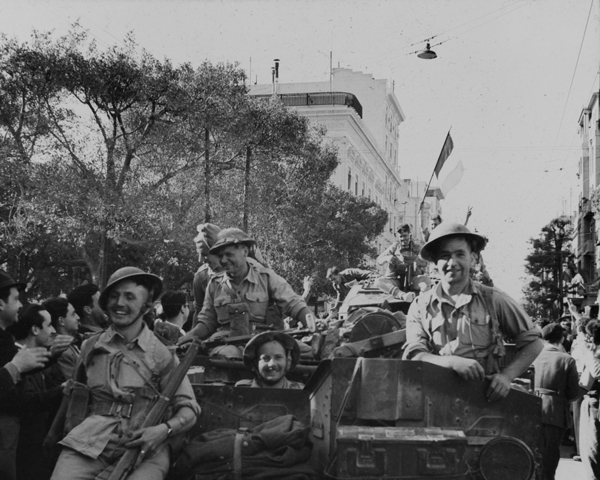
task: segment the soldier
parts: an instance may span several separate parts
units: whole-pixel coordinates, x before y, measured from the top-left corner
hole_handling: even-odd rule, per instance
[[[140,448],[139,463],[128,479],[163,480],[168,472],[170,451],[167,443],[172,436],[186,431],[193,426],[200,411],[187,377],[170,400],[170,416],[158,425],[145,428],[139,428],[149,409],[153,397],[160,394],[168,383],[170,374],[180,362],[155,336],[141,318],[149,310],[162,291],[162,282],[160,278],[134,267],[124,267],[112,274],[99,299],[99,306],[108,313],[111,325],[107,330],[87,339],[83,344],[79,363],[73,377],[88,386],[89,405],[74,405],[72,411],[87,411],[80,424],[75,425],[60,443],[63,448],[53,473],[52,479],[94,479],[108,467],[118,461],[128,448]],[[67,419],[73,418],[68,411]]]
[[[285,375],[298,364],[300,357],[300,349],[294,338],[282,332],[264,332],[250,339],[244,350],[243,359],[244,363],[255,375],[254,380],[241,380],[234,386],[246,386],[250,387],[300,389],[305,388],[302,383],[288,380]]]
[[[491,379],[487,393],[488,401],[496,401],[508,395],[511,382],[531,365],[543,347],[539,329],[535,328],[530,319],[518,303],[500,290],[482,285],[471,280],[469,274],[477,253],[485,246],[485,239],[480,235],[471,233],[465,226],[457,223],[442,223],[432,233],[430,239],[421,250],[420,254],[426,260],[437,265],[441,280],[436,287],[420,295],[410,307],[407,318],[407,340],[403,358],[424,361],[452,369],[463,379],[484,381],[487,374]],[[503,339],[506,335],[514,340],[519,351],[513,361],[500,372],[498,362],[504,351]]]
[[[205,294],[209,279],[214,274],[223,271],[217,256],[210,253],[210,248],[214,245],[217,236],[221,229],[218,226],[208,223],[197,225],[197,235],[194,239],[199,262],[201,264],[193,279],[194,309],[194,319],[193,326],[195,326],[204,302]]]
[[[301,297],[295,293],[287,282],[272,270],[266,267],[250,256],[256,242],[239,229],[230,228],[221,230],[214,245],[209,252],[218,256],[224,272],[213,276],[209,282],[203,307],[198,317],[198,323],[194,329],[179,340],[180,344],[191,340],[194,336],[203,339],[211,337],[212,340],[223,339],[227,337],[252,334],[258,326],[267,326],[279,330],[283,329],[283,318],[280,311],[305,325],[310,325],[314,328],[314,317]]]
[[[412,280],[414,276],[424,273],[425,262],[419,258],[420,245],[413,239],[411,226],[408,224],[403,224],[396,230],[401,239],[394,243],[385,250],[377,259],[377,263],[381,265],[387,262],[387,269],[385,274],[376,280],[375,286],[401,300],[409,302],[414,300],[415,294],[410,291],[412,288]]]
[[[332,284],[337,293],[336,304],[334,308],[336,312],[347,295],[350,289],[348,283],[356,282],[366,280],[374,276],[372,271],[355,268],[349,268],[341,271],[335,266],[328,269],[326,274],[326,278],[331,281]]]
[[[188,303],[186,293],[179,291],[167,291],[161,298],[161,303],[163,311],[163,319],[157,318],[154,325],[154,332],[167,346],[176,344],[177,340],[185,334],[183,327],[189,313]]]

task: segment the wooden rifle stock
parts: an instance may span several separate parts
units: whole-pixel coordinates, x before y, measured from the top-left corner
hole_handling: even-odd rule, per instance
[[[157,398],[156,403],[153,405],[140,428],[146,428],[154,426],[162,419],[169,405],[171,398],[176,392],[186,375],[198,351],[200,344],[197,340],[194,340],[180,363],[171,374],[169,381],[164,390],[161,396]],[[124,455],[119,460],[110,474],[107,480],[124,480],[133,468],[138,458],[140,451],[139,447],[128,449]]]

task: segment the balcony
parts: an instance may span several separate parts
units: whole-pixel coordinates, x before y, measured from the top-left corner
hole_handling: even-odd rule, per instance
[[[579,206],[579,210],[581,217],[585,217],[593,213],[591,208],[592,206],[592,202],[587,199],[585,197],[580,200]]]
[[[342,92],[316,92],[312,93],[301,93],[279,94],[277,96],[283,103],[286,106],[290,107],[313,106],[340,105],[344,105],[354,109],[361,119],[362,117],[362,106],[354,94]],[[267,99],[272,97],[272,95],[255,95],[256,98],[263,98]]]

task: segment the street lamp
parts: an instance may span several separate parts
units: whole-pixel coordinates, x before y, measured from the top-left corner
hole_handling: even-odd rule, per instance
[[[417,56],[420,58],[425,59],[433,59],[437,58],[437,56],[435,52],[430,49],[430,44],[428,43],[427,42],[426,49],[419,52]]]

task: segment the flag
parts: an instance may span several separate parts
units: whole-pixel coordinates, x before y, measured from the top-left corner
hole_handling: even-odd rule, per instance
[[[445,162],[451,153],[453,149],[453,142],[449,131],[441,151],[434,170],[436,177],[439,178],[439,174]]]
[[[462,178],[464,171],[464,166],[461,160],[457,165],[447,176],[443,182],[441,188],[442,193],[444,197],[459,183]]]

